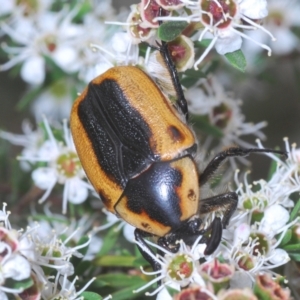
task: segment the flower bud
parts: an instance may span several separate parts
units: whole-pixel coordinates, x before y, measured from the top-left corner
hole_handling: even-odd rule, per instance
[[[233,289],[231,290],[222,290],[218,295],[218,300],[258,300],[257,298],[250,289]]]
[[[233,266],[226,263],[220,263],[216,258],[215,260],[201,265],[199,269],[199,273],[203,276],[204,280],[208,281],[209,282],[213,285],[215,293],[217,293],[220,289],[224,288],[228,288],[229,282],[234,273],[234,268]]]
[[[290,299],[290,292],[288,289],[284,289],[274,280],[272,278],[269,274],[261,274],[256,277],[256,282],[254,286],[254,292],[257,297],[262,300],[266,300],[270,299],[275,300],[286,300]]]
[[[179,294],[175,295],[173,299],[176,300],[192,300],[196,299],[207,300],[211,300],[211,293],[206,289],[202,287],[198,286],[192,286],[188,288],[181,291]]]

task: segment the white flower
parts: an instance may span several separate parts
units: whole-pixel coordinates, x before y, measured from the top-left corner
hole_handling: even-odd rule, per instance
[[[275,233],[288,222],[290,216],[288,211],[280,205],[276,204],[273,205],[264,210],[264,216],[261,222],[260,227],[261,230],[269,234],[271,233],[271,235]]]
[[[0,7],[0,16],[6,15],[12,13],[15,6],[15,1],[13,0],[7,0],[5,1],[4,1]]]
[[[256,22],[267,16],[268,12],[266,8],[267,4],[266,0],[231,0],[227,1],[211,0],[202,0],[198,1],[184,0],[180,1],[186,5],[186,8],[191,9],[192,13],[189,16],[184,13],[179,16],[170,16],[155,18],[162,20],[184,20],[190,22],[201,22],[204,28],[198,39],[200,42],[205,37],[211,38],[210,44],[195,63],[194,65],[195,69],[203,60],[211,49],[215,46],[218,53],[223,55],[230,52],[233,52],[241,48],[242,42],[242,38],[250,40],[256,44],[267,50],[269,55],[271,54],[271,50],[268,46],[253,39],[242,31],[245,30],[254,30],[258,29],[268,35],[274,40],[275,40],[272,34]]]
[[[5,257],[3,261],[1,263],[1,275],[2,279],[5,278],[11,278],[17,281],[18,281],[29,278],[31,270],[29,262],[23,257],[23,256],[15,254],[17,255],[10,255],[9,257]],[[1,284],[3,284],[3,282],[0,283]]]
[[[30,278],[31,268],[29,262],[25,258],[18,254],[13,254],[9,252],[8,253],[3,259],[0,264],[0,297],[5,293],[9,293],[18,294],[23,292],[23,288],[11,288],[5,287],[5,280],[10,279],[18,281]],[[0,299],[8,299],[7,296],[2,296],[4,297]],[[5,250],[9,251],[9,247]]]
[[[46,10],[30,18],[26,18],[20,13],[13,23],[9,25],[5,23],[1,24],[0,29],[16,43],[20,45],[19,47],[11,47],[7,45],[2,46],[4,51],[11,55],[11,59],[0,67],[1,70],[7,70],[19,63],[23,63],[20,74],[24,80],[30,84],[37,85],[43,83],[45,76],[45,56],[49,57],[60,67],[66,72],[73,72],[78,70],[77,57],[74,46],[75,38],[79,35],[83,33],[81,25],[73,24],[71,21],[77,11],[77,7],[68,13],[65,9],[58,13],[47,11]]]
[[[87,82],[87,80],[94,79],[90,76],[97,76],[103,73],[108,69],[116,65],[135,65],[140,62],[139,51],[138,45],[133,44],[127,34],[123,32],[115,32],[110,39],[106,41],[105,48],[101,46],[98,42],[91,44],[92,50],[96,53],[97,57],[87,52],[91,49],[86,50],[87,65],[91,65],[86,68],[84,72],[80,72],[80,76]]]
[[[1,299],[6,299],[5,293],[20,294],[24,288],[16,289],[5,287],[6,279],[10,279],[19,281],[30,278],[34,279],[35,288],[32,292],[36,293],[32,296],[38,297],[41,289],[42,295],[42,299],[51,299],[55,296],[61,296],[67,299],[81,299],[77,297],[96,279],[92,278],[81,290],[76,292],[74,285],[78,277],[72,283],[66,278],[74,273],[74,268],[70,261],[71,256],[82,257],[78,250],[87,247],[91,241],[90,237],[86,242],[74,247],[69,247],[68,244],[76,236],[80,229],[78,228],[67,236],[62,242],[62,236],[66,235],[68,228],[65,228],[56,233],[50,225],[45,232],[45,227],[40,228],[40,224],[36,224],[32,227],[27,227],[26,231],[21,230],[18,232],[10,228],[8,220],[8,214],[6,211],[6,204],[4,204],[1,212],[0,210],[0,220],[5,227],[0,226],[0,295]],[[55,272],[53,277],[47,275],[45,270],[50,268]]]
[[[31,267],[30,263],[27,258],[21,255],[20,248],[20,243],[18,239],[19,235],[16,231],[12,229],[8,220],[9,213],[6,212],[6,204],[3,204],[2,212],[0,210],[0,219],[4,226],[0,226],[0,293],[1,299],[7,299],[7,296],[3,293],[12,293],[17,294],[23,292],[23,288],[12,288],[6,287],[6,280],[9,279],[16,281],[19,281],[30,278],[31,274]]]
[[[274,186],[279,182],[278,188],[282,194],[291,194],[294,192],[300,192],[300,162],[299,157],[300,150],[296,148],[296,144],[292,144],[290,148],[288,139],[284,137],[285,148],[288,158],[285,160],[271,153],[265,153],[270,157],[277,162],[277,168],[271,179],[269,183],[270,185]],[[293,202],[290,200],[283,204],[281,201],[281,204],[287,207],[293,206]],[[256,140],[259,148],[264,148],[260,141]]]
[[[209,79],[200,81],[201,85],[200,84],[201,89],[198,87],[190,89],[186,92],[186,97],[189,103],[189,111],[193,114],[207,115],[211,124],[218,128],[222,132],[223,136],[220,143],[222,147],[234,144],[246,148],[252,147],[254,146],[242,140],[241,136],[249,135],[251,134],[264,139],[264,134],[259,130],[267,125],[263,122],[255,124],[245,122],[245,117],[240,110],[241,100],[233,98],[230,93],[226,92],[216,77],[210,77]]]
[[[78,300],[82,300],[82,297],[80,297],[80,294],[85,291],[88,287],[96,278],[92,278],[83,288],[78,291],[76,291],[75,284],[78,279],[77,275],[71,283],[67,278],[67,276],[62,276],[58,273],[55,278],[54,282],[48,282],[47,286],[43,289],[42,294],[42,299],[57,299]],[[110,299],[109,296],[108,298],[104,298],[106,299]]]
[[[101,74],[113,66],[110,60],[111,58],[110,51],[111,53],[110,40],[116,30],[115,26],[112,28],[104,23],[104,19],[114,18],[109,15],[109,7],[107,7],[107,13],[99,18],[96,13],[97,8],[95,3],[94,11],[90,14],[86,14],[83,19],[83,34],[78,35],[74,48],[76,52],[76,62],[79,73],[78,77],[86,83],[89,83],[93,79]],[[105,10],[105,5],[110,6],[110,1],[103,1],[104,2],[98,5]],[[97,45],[103,51],[97,52],[92,45]],[[104,47],[108,50],[103,50],[102,46]]]
[[[11,229],[11,227],[10,223],[8,219],[10,214],[10,211],[6,211],[6,209],[7,203],[2,203],[2,210],[0,210],[0,218],[1,226],[5,227],[3,228]]]
[[[59,80],[54,83],[49,87],[43,90],[34,100],[31,105],[31,110],[35,118],[37,123],[42,122],[42,115],[46,115],[48,119],[57,120],[61,120],[69,117],[72,106],[73,100],[72,93],[73,83],[69,82],[64,76],[63,80]]]
[[[139,44],[137,43],[148,41],[154,36],[155,32],[153,29],[158,27],[158,23],[153,21],[150,16],[149,20],[144,16],[147,14],[147,16],[152,15],[150,11],[150,15],[144,12],[149,8],[151,11],[151,5],[154,1],[154,6],[156,1],[150,0],[147,2],[142,0],[140,4],[136,5],[136,4],[131,5],[131,11],[128,17],[126,22],[128,35],[133,44]]]
[[[78,250],[87,246],[91,242],[90,238],[86,243],[72,247],[66,246],[77,232],[79,230],[76,230],[70,234],[63,242],[61,236],[66,233],[68,228],[66,228],[58,233],[52,229],[50,232],[46,233],[41,230],[39,224],[36,224],[32,227],[28,227],[26,231],[20,236],[20,244],[21,242],[20,250],[22,254],[27,255],[27,257],[30,261],[33,269],[40,278],[40,282],[46,282],[48,281],[43,273],[40,273],[40,267],[46,267],[54,269],[61,275],[71,276],[74,272],[74,267],[69,261],[72,256],[83,258],[82,257]]]
[[[160,250],[164,253],[164,257],[157,255],[156,256],[141,244],[137,242],[138,246],[146,252],[150,256],[161,266],[160,270],[152,272],[146,272],[141,268],[142,272],[147,275],[154,275],[157,277],[134,292],[137,293],[147,288],[158,281],[162,281],[161,285],[151,293],[147,292],[146,295],[152,296],[163,290],[166,286],[170,286],[178,290],[182,287],[184,287],[193,282],[205,288],[205,283],[200,274],[198,273],[199,259],[204,256],[204,252],[207,244],[198,244],[202,236],[199,236],[196,240],[191,248],[185,245],[183,241],[178,241],[179,245],[179,249],[177,253],[172,253],[163,248],[145,239],[146,243]]]
[[[272,49],[275,54],[280,55],[284,55],[288,54],[294,50],[300,50],[300,41],[298,37],[293,33],[292,28],[300,26],[300,21],[299,17],[300,11],[300,5],[299,1],[295,0],[268,0],[268,7],[269,13],[264,22],[264,27],[272,32],[276,38],[276,43],[272,43]],[[248,33],[252,38],[261,42],[269,44],[268,40],[267,40],[265,35],[260,31],[253,31]],[[257,54],[260,49],[252,46],[254,45],[246,41],[245,46],[245,51],[250,58]]]
[[[107,218],[107,223],[103,225],[96,227],[93,229],[93,233],[98,233],[96,232],[102,231],[106,229],[111,227],[119,222],[118,226],[115,229],[115,231],[119,231],[119,230],[123,229],[123,234],[127,241],[131,242],[131,243],[135,241],[134,234],[135,227],[134,227],[121,219],[117,218],[117,216],[111,213],[105,209],[103,209],[104,214],[106,214]]]
[[[14,145],[21,146],[23,147],[21,154],[23,156],[33,156],[37,154],[38,150],[42,143],[43,143],[44,139],[42,131],[38,128],[37,130],[33,130],[32,126],[29,121],[26,120],[22,122],[22,130],[25,134],[13,134],[9,132],[4,131],[0,131],[0,137],[7,140]],[[28,171],[32,169],[32,165],[29,163],[25,161],[21,161],[20,164],[21,168],[25,171]]]
[[[23,80],[30,84],[35,85],[42,84],[40,83],[44,82],[45,76],[45,68],[46,64],[44,60],[41,56],[36,56],[32,56],[27,58],[24,62],[20,72],[20,76],[21,76]]]
[[[283,205],[290,207],[291,204],[289,198],[290,192],[283,188],[281,184],[282,177],[278,176],[277,170],[269,182],[262,180],[256,182],[252,185],[247,182],[247,173],[244,178],[244,184],[239,183],[236,172],[235,180],[238,186],[237,193],[239,196],[238,215],[234,216],[231,220],[223,235],[224,244],[222,243],[219,251],[213,255],[217,256],[221,255],[233,263],[239,275],[236,274],[232,280],[232,286],[242,288],[251,286],[254,281],[255,276],[260,272],[274,273],[273,269],[287,263],[290,259],[288,253],[279,246],[288,229],[298,222],[297,218],[289,223],[290,214]],[[239,281],[237,276],[243,276],[243,282]],[[253,190],[255,184],[255,193]]]
[[[19,157],[19,159],[31,162],[45,162],[47,166],[36,168],[32,173],[32,178],[36,186],[46,190],[39,202],[41,203],[45,201],[51,192],[57,182],[58,183],[64,185],[63,198],[62,204],[63,208],[63,213],[66,213],[67,209],[67,203],[68,201],[75,204],[79,204],[86,200],[88,196],[88,190],[93,188],[83,179],[85,176],[78,157],[68,128],[65,121],[63,126],[64,134],[64,143],[56,140],[46,118],[44,116],[44,125],[49,139],[44,142],[36,154],[32,156],[28,155]]]
[[[37,223],[33,221],[29,222],[30,227],[34,228],[34,232],[39,236],[40,240],[44,241],[48,241],[53,234],[53,232],[62,233],[66,236],[71,236],[68,240],[77,245],[81,238],[89,232],[90,240],[87,251],[82,260],[90,260],[94,258],[96,254],[100,251],[103,242],[101,238],[95,235],[96,230],[91,230],[93,224],[96,220],[96,215],[92,216],[87,214],[82,216],[78,221],[74,219],[70,220],[64,216],[58,214],[54,214],[49,210],[49,205],[45,205],[44,208],[45,215],[52,221],[44,221],[42,220]],[[28,243],[26,239],[22,239],[22,242]]]

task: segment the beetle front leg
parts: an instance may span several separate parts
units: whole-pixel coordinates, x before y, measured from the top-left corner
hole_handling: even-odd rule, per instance
[[[218,247],[221,241],[222,236],[223,226],[220,218],[219,217],[215,217],[209,228],[205,231],[207,232],[211,232],[209,238],[208,236],[207,241],[204,241],[203,237],[200,241],[200,243],[205,242],[206,242],[207,245],[205,250],[204,253],[205,255],[209,255],[213,253]]]
[[[161,269],[161,265],[153,258],[156,256],[155,254],[145,241],[144,237],[145,239],[146,235],[148,234],[139,229],[135,229],[134,233],[135,237],[135,240],[140,244],[137,244],[137,246],[140,252],[144,258],[146,260],[151,264],[153,271],[157,271]]]
[[[205,233],[209,233],[209,237],[201,240],[200,242],[204,241],[207,245],[205,251],[205,255],[209,255],[213,253],[218,247],[221,241],[223,228],[227,226],[232,215],[237,208],[238,200],[238,195],[234,192],[229,192],[223,194],[201,200],[200,205],[200,209],[199,214],[205,214],[210,213],[216,211],[223,211],[223,217],[222,222],[219,217],[215,217],[208,229],[205,230]]]
[[[229,192],[223,194],[208,198],[201,200],[200,205],[200,214],[205,214],[216,211],[223,211],[224,213],[222,221],[223,227],[224,229],[228,224],[230,219],[235,210],[236,210],[238,202],[238,195],[234,192]]]

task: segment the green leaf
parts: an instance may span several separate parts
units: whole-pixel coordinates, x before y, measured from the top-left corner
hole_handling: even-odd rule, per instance
[[[81,3],[80,8],[77,14],[74,18],[73,20],[75,23],[80,22],[82,21],[83,17],[87,14],[92,11],[92,7],[90,2],[89,4],[89,1],[84,1],[86,2]],[[75,5],[78,5],[78,3],[76,0]]]
[[[293,251],[300,250],[300,243],[296,243],[298,244],[291,244],[287,245],[284,247],[283,248],[284,250],[289,251]]]
[[[207,69],[206,67],[205,76],[207,76],[212,73],[216,72],[220,65],[220,64],[219,60],[215,60],[217,59],[211,61],[209,66],[208,67]]]
[[[289,223],[290,222],[292,222],[297,216],[300,209],[300,198],[296,203],[290,215]]]
[[[118,238],[120,234],[121,230],[116,230],[118,226],[113,226],[108,232],[105,236],[103,240],[103,245],[98,255],[101,256],[102,256],[108,253],[115,245]]]
[[[210,39],[201,39],[203,40],[194,42],[194,44],[195,48],[199,48],[203,47],[207,48],[210,44],[212,40]]]
[[[291,240],[292,236],[292,230],[290,229],[288,229],[281,242],[279,246],[279,247],[283,247],[285,245]]]
[[[199,115],[192,115],[191,118],[191,122],[195,127],[209,135],[210,135],[216,138],[222,138],[223,136],[223,132],[217,127],[209,123],[208,117],[207,116]]]
[[[71,258],[71,262],[77,271],[77,268],[80,264],[82,262],[82,258],[74,256]],[[84,237],[81,237],[76,246],[79,246],[84,244],[90,239],[86,236],[82,236]],[[88,249],[89,245],[88,245],[83,248],[78,249],[78,253],[79,252],[84,256],[86,253]]]
[[[39,86],[31,90],[22,97],[18,103],[16,107],[19,111],[21,111],[28,107],[28,106],[41,92],[43,88],[42,86]]]
[[[130,299],[130,300],[138,298],[140,300],[145,298],[141,297],[144,293],[145,295],[145,290],[142,291],[138,293],[134,293],[133,291],[141,287],[141,285],[140,284],[136,284],[130,287],[119,290],[116,292],[111,294],[113,300],[126,300]],[[149,299],[148,296],[147,299]]]
[[[143,258],[139,252],[138,255],[134,261],[133,263],[133,267],[147,266],[150,264],[145,260],[144,256]]]
[[[300,262],[300,253],[288,253],[291,259],[295,261]]]
[[[84,291],[86,292],[84,292],[80,295],[84,297],[84,300],[100,300],[104,299],[98,294],[93,292]]]
[[[166,287],[169,293],[172,298],[177,294],[179,293],[179,291],[171,287],[168,286]]]
[[[162,40],[168,42],[173,40],[180,35],[183,30],[188,26],[188,23],[184,21],[176,21],[174,22],[167,22],[162,24],[158,29],[158,37]]]
[[[54,215],[52,216],[48,216],[40,214],[35,214],[32,216],[33,220],[42,221],[52,222],[59,223],[67,225],[69,222],[68,220],[62,217]]]
[[[65,78],[66,74],[63,70],[63,69],[58,66],[52,59],[50,56],[44,55],[44,58],[47,66],[49,70],[50,71],[46,73],[46,76],[44,86],[48,86],[60,80],[61,78],[62,80]],[[71,79],[71,76],[70,77]]]
[[[277,168],[277,163],[278,165],[277,161],[273,160],[272,161],[268,174],[267,179],[268,177],[268,181],[271,179]]]
[[[88,236],[85,236],[81,237],[77,244],[77,246],[80,246],[88,242],[90,238]],[[84,247],[79,249],[78,248],[78,252],[79,252],[83,255],[85,255],[88,249],[89,245],[89,244]]]
[[[122,273],[108,273],[110,274],[106,274],[97,276],[97,279],[93,282],[93,286],[98,286],[99,282],[102,287],[104,283],[108,286],[117,288],[121,288],[130,287],[139,283],[141,287],[145,282],[140,276],[134,275],[129,275]]]
[[[247,64],[246,59],[242,51],[240,50],[238,50],[230,53],[226,53],[225,56],[231,65],[235,68],[243,72],[245,72],[246,66]]]
[[[201,70],[189,69],[184,74],[184,76],[181,81],[181,84],[187,88],[189,88],[196,84],[197,81],[201,78],[205,78],[206,76]]]
[[[34,284],[34,282],[32,278],[30,276],[29,278],[19,281],[12,280],[11,278],[7,279],[5,283],[5,287],[6,286],[13,289],[23,289],[25,290],[33,286]]]
[[[114,267],[131,267],[133,266],[133,262],[137,259],[136,258],[135,256],[119,256],[108,255],[104,256],[99,256],[93,260],[93,264],[96,264],[97,266]]]
[[[86,270],[91,269],[89,268],[93,266],[92,265],[90,261],[86,260],[81,260],[80,262],[76,261],[75,262],[74,264],[72,259],[71,262],[74,266],[75,267],[75,271],[74,274],[83,274]]]

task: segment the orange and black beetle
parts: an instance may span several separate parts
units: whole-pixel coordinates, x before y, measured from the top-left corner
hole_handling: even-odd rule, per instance
[[[212,253],[219,245],[222,235],[222,230],[228,223],[237,205],[238,198],[236,192],[229,192],[199,201],[199,187],[207,182],[210,177],[225,159],[230,156],[244,156],[252,152],[277,152],[269,149],[253,149],[231,148],[217,155],[200,175],[194,158],[197,148],[197,143],[194,135],[184,119],[188,117],[187,105],[180,85],[175,67],[171,59],[166,43],[162,43],[160,50],[168,68],[178,96],[176,106],[172,105],[152,79],[144,72],[137,67],[129,66],[114,67],[93,80],[74,103],[71,115],[71,129],[77,151],[86,174],[108,210],[135,227],[135,238],[144,246],[140,248],[141,253],[152,265],[155,270],[161,268],[149,254],[150,249],[143,238],[152,235],[158,237],[158,244],[174,252],[178,251],[177,240],[182,239],[189,245],[193,244],[200,234],[205,234],[201,241],[207,243],[206,254]],[[223,212],[223,218],[216,217],[209,228],[201,228],[201,215],[218,210]],[[209,238],[205,237],[207,232],[209,231]]]

